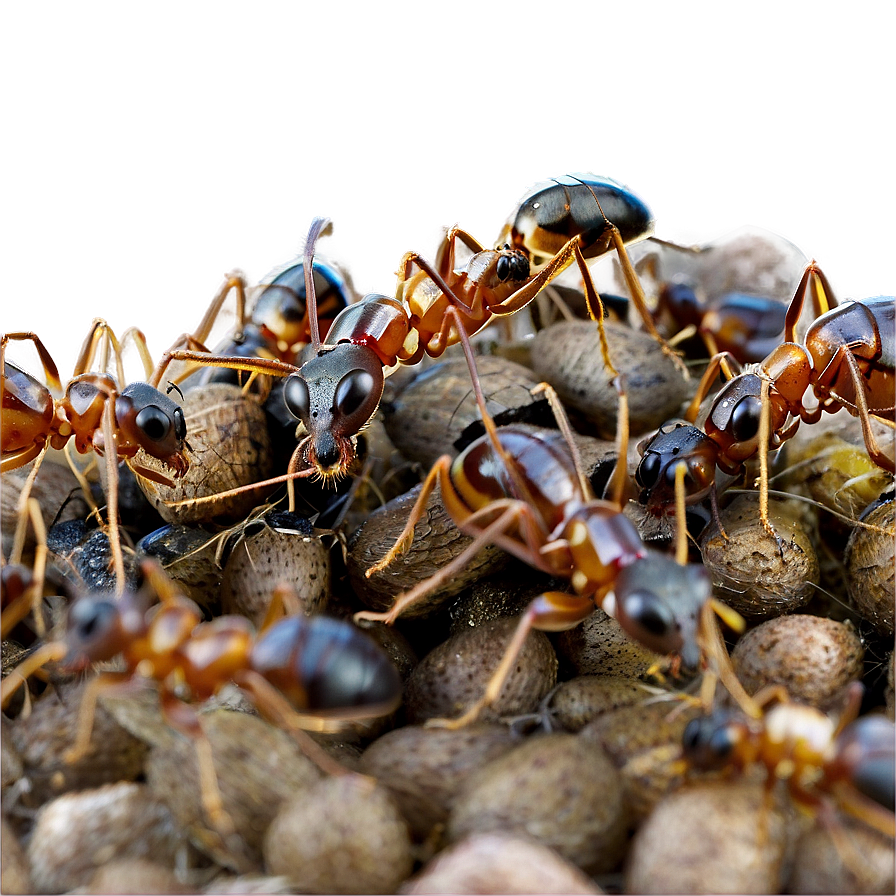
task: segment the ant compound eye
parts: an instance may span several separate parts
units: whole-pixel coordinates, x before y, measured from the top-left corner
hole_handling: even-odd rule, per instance
[[[291,374],[286,380],[283,391],[283,398],[289,412],[298,420],[307,421],[310,416],[310,395],[307,383],[300,374]]]
[[[87,641],[106,628],[117,612],[116,607],[109,601],[86,600],[77,602],[72,606],[69,616],[68,626],[71,633],[80,640]]]
[[[174,421],[175,435],[179,442],[183,442],[186,438],[187,430],[184,413],[182,409],[178,406],[173,413]]]
[[[690,463],[685,462],[685,471],[683,479],[683,485],[686,493],[692,492],[695,482]],[[678,463],[682,463],[682,460],[677,463],[671,464],[666,470],[666,479],[669,487],[674,489]]]
[[[747,396],[739,401],[732,411],[731,420],[731,433],[734,439],[739,442],[748,441],[756,436],[759,430],[761,415],[761,400],[755,396]]]
[[[637,483],[643,488],[652,488],[657,484],[661,470],[661,461],[659,455],[655,454],[646,454],[637,468],[635,475]]]
[[[135,424],[145,436],[152,441],[159,442],[166,438],[171,430],[172,422],[170,417],[158,407],[152,406],[147,406],[137,413]],[[186,427],[183,423],[184,435]]]
[[[359,410],[368,399],[375,388],[374,377],[366,370],[352,370],[340,380],[336,390],[334,402],[334,410],[340,414],[349,417]]]
[[[663,639],[676,632],[677,628],[675,617],[667,605],[655,595],[646,591],[637,591],[625,596],[624,613],[626,618],[634,625],[653,637]]]
[[[514,259],[512,265],[512,271],[511,275],[514,281],[523,281],[529,279],[530,269],[529,260],[518,254]]]
[[[506,281],[511,276],[512,264],[511,259],[506,256],[500,256],[497,262],[495,270],[498,280],[502,282]]]

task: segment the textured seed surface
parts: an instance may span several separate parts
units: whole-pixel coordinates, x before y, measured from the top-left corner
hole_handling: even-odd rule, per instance
[[[372,609],[380,611],[391,608],[395,597],[438,572],[472,543],[472,538],[462,534],[444,508],[437,489],[428,499],[423,517],[416,525],[412,544],[386,568],[367,578],[365,572],[385,556],[400,536],[420,491],[418,486],[374,512],[349,540],[347,567],[352,588],[363,602]],[[477,579],[502,567],[507,562],[507,555],[496,546],[486,545],[458,573],[407,610],[405,619],[428,615]]]
[[[186,832],[197,846],[229,867],[235,859],[243,859],[260,868],[262,838],[281,803],[293,793],[304,791],[322,775],[318,768],[300,752],[298,747],[286,733],[251,715],[218,710],[203,717],[203,729],[211,745],[218,784],[224,808],[244,849],[245,856],[234,856],[230,847],[222,847],[220,834],[213,829],[204,811],[199,784],[196,745],[191,741],[182,737],[152,750],[147,765],[147,781],[154,794],[168,805],[180,828]]]
[[[488,681],[498,665],[517,625],[515,619],[500,619],[476,628],[463,631],[443,642],[420,661],[407,682],[405,697],[405,707],[408,720],[413,723],[435,717],[454,718],[460,715],[483,695]],[[556,682],[557,660],[553,647],[544,632],[532,631],[528,636],[513,668],[496,701],[484,711],[480,718],[485,720],[531,712]]]
[[[789,834],[785,818],[777,807],[763,802],[763,784],[743,781],[713,781],[696,783],[676,791],[663,799],[636,832],[626,861],[625,892],[634,894],[649,893],[695,894],[780,893],[782,888]]]
[[[447,836],[453,842],[475,832],[506,831],[531,836],[590,874],[612,869],[622,856],[625,838],[624,811],[622,785],[617,771],[600,746],[572,734],[558,733],[532,737],[510,752],[488,763],[471,776],[458,798],[448,821]]]
[[[162,802],[155,798],[146,785],[126,782],[64,795],[45,805],[38,815],[28,848],[32,882],[37,892],[61,893],[86,884],[99,867],[114,859],[151,857],[155,861],[173,867],[176,852],[182,841],[171,814]]]
[[[703,561],[712,578],[717,596],[741,614],[760,617],[792,611],[805,605],[816,592],[815,586],[820,581],[818,560],[809,534],[789,502],[772,502],[770,506],[771,522],[777,534],[777,539],[764,528],[760,519],[758,498],[753,495],[742,495],[720,513],[727,539],[714,528],[707,531],[701,541]]]
[[[894,548],[894,536],[896,532],[896,501],[890,500],[874,509],[861,520],[866,524],[879,527],[883,532],[857,526],[851,534],[844,556],[849,597],[858,612],[883,636],[892,638],[894,631],[894,609],[896,552]]]
[[[580,675],[558,685],[546,707],[553,724],[571,732],[577,732],[595,717],[630,704],[644,702],[653,692],[640,682],[626,677],[605,675]]]
[[[28,792],[22,796],[26,803],[34,808],[67,791],[98,787],[103,784],[135,779],[142,775],[148,749],[145,744],[128,732],[100,705],[96,710],[88,750],[73,762],[65,755],[73,745],[84,691],[83,684],[62,689],[61,696],[49,694],[35,704],[30,715],[3,724],[3,728],[10,730],[12,743],[20,757],[30,784]]]
[[[407,458],[427,469],[443,454],[457,454],[453,443],[470,423],[481,420],[472,387],[469,369],[465,357],[461,356],[434,365],[407,385],[384,412],[386,429],[393,443]],[[482,355],[476,358],[477,370],[486,400],[487,410],[494,416],[508,409],[530,404],[535,400],[529,392],[538,382],[527,368],[497,356]]]
[[[278,530],[265,526],[262,530],[239,541],[231,552],[224,569],[221,596],[223,612],[245,615],[257,626],[261,624],[269,607],[274,588],[285,582],[293,587],[301,608],[290,608],[291,612],[304,612],[307,616],[323,612],[329,599],[331,571],[329,550],[317,536]]]
[[[419,839],[425,838],[436,824],[444,822],[461,786],[473,771],[514,747],[517,742],[506,726],[480,723],[457,730],[406,726],[384,734],[367,748],[361,758],[359,770],[375,778],[389,790],[411,827],[412,833]]]
[[[167,522],[185,524],[215,519],[240,519],[263,501],[266,492],[257,490],[209,503],[176,505],[180,501],[209,496],[266,479],[271,475],[272,453],[264,412],[260,404],[251,397],[244,397],[239,386],[220,383],[187,392],[184,401],[184,411],[190,448],[190,465],[186,474],[173,487],[138,479],[150,502]],[[141,452],[137,460],[151,469],[165,469]]]
[[[552,385],[566,404],[588,416],[606,438],[615,437],[618,395],[611,383],[612,376],[603,363],[597,325],[590,321],[563,321],[536,334],[533,349],[535,374]],[[649,334],[610,322],[605,322],[612,363],[625,376],[628,393],[631,431],[637,433],[656,428],[667,419],[676,416],[688,393],[688,382],[672,361]]]
[[[265,864],[270,873],[290,877],[299,892],[324,894],[391,893],[410,875],[413,863],[410,839],[405,821],[388,793],[370,778],[352,775],[324,778],[301,796],[286,801],[270,826],[264,841]]]
[[[488,893],[519,894],[597,894],[604,892],[575,865],[561,857],[556,851],[527,836],[496,831],[471,835],[444,850],[415,877],[399,890],[403,894]]]
[[[618,622],[602,610],[598,608],[578,626],[558,635],[555,641],[558,654],[564,662],[568,663],[577,674],[598,674],[637,678],[642,676],[662,658],[630,638],[622,629]]]
[[[825,618],[801,614],[795,614],[770,620],[749,631],[739,640],[732,653],[732,659],[737,675],[748,692],[755,693],[768,684],[783,684],[792,700],[807,703],[823,710],[836,706],[847,685],[861,677],[864,651],[859,636],[850,625]]]

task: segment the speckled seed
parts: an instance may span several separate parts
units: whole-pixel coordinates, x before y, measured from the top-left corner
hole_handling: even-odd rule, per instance
[[[501,832],[491,832],[471,835],[439,853],[419,874],[398,891],[405,894],[489,893],[518,894],[598,894],[604,892],[575,865],[565,860],[555,851],[529,837]]]
[[[784,816],[779,808],[763,802],[764,786],[759,782],[717,780],[695,783],[675,791],[663,799],[636,832],[626,861],[625,892],[635,894],[650,893],[689,894],[781,893],[790,836]]]
[[[760,520],[758,495],[742,495],[720,513],[722,522],[728,536],[727,540],[715,527],[707,529],[700,543],[704,563],[712,578],[716,595],[740,614],[759,617],[793,611],[805,605],[816,592],[815,586],[819,580],[818,560],[808,532],[798,517],[799,507],[791,502],[770,501],[770,520],[778,536],[778,542],[763,526]]]
[[[410,874],[413,864],[410,840],[405,822],[388,793],[370,778],[352,775],[323,779],[300,797],[287,800],[270,826],[264,840],[265,863],[270,873],[288,876],[300,892],[325,894],[392,893]]]
[[[151,857],[155,861],[173,868],[176,853],[183,841],[167,808],[151,794],[147,785],[123,782],[64,795],[47,804],[38,814],[28,848],[32,884],[37,892],[62,893],[87,884],[99,867],[115,859]]]
[[[349,550],[346,563],[351,585],[358,596],[368,607],[378,611],[390,609],[396,597],[436,573],[471,544],[472,539],[462,534],[445,510],[437,489],[429,498],[424,515],[415,527],[413,543],[405,553],[398,557],[385,569],[366,579],[365,573],[375,563],[381,560],[399,537],[420,491],[418,486],[374,512],[349,540]],[[486,545],[459,572],[407,611],[404,618],[422,617],[430,614],[477,579],[502,567],[507,562],[507,555],[494,545]]]
[[[501,619],[459,633],[445,641],[420,661],[407,682],[405,697],[405,707],[408,721],[414,723],[435,717],[456,718],[483,695],[488,681],[498,665],[517,625],[517,619]],[[492,719],[532,712],[556,682],[557,658],[549,640],[543,632],[532,631],[527,638],[513,669],[494,704],[484,710],[481,719]]]
[[[0,892],[14,896],[18,894],[26,894],[34,892],[30,879],[29,868],[25,853],[15,833],[4,816],[0,822],[0,883]]]
[[[330,593],[330,551],[317,536],[264,525],[259,531],[241,539],[232,550],[224,568],[221,596],[223,612],[246,615],[256,626],[261,624],[269,607],[274,588],[283,582],[293,586],[301,605],[301,611],[308,615],[320,613],[325,609]],[[289,608],[294,612],[299,608]]]
[[[859,821],[847,816],[840,816],[837,822],[840,829],[837,841],[832,840],[830,829],[818,823],[803,834],[798,843],[793,867],[785,892],[797,894],[893,894],[896,881],[894,877],[894,841]]]
[[[862,523],[885,530],[881,532],[860,525],[854,528],[847,544],[844,556],[848,594],[857,611],[883,636],[892,638],[894,633],[894,608],[896,553],[894,549],[894,536],[896,532],[896,501],[891,499],[881,504],[862,517]]]
[[[212,495],[270,478],[273,457],[263,407],[251,396],[243,396],[240,386],[215,383],[185,393],[184,403],[190,464],[188,472],[172,487],[137,478],[150,502],[167,522],[184,524],[223,519],[236,520],[246,516],[252,508],[263,502],[266,492],[258,489],[210,503],[175,505],[184,500]],[[150,468],[166,469],[141,451],[136,460]]]
[[[590,321],[564,321],[539,332],[534,340],[533,357],[536,376],[552,385],[566,404],[588,416],[606,438],[611,438],[615,435],[618,395],[611,383],[612,376],[603,363],[597,325]],[[625,376],[628,391],[631,429],[634,433],[644,432],[677,415],[690,387],[681,372],[649,334],[611,322],[605,322],[612,363]]]
[[[768,684],[782,684],[792,700],[809,704],[824,710],[836,707],[847,685],[861,677],[864,651],[859,637],[850,625],[825,618],[800,614],[772,619],[749,631],[739,640],[732,653],[732,660],[738,677],[748,692],[753,694]]]
[[[628,637],[616,620],[598,608],[578,626],[558,635],[555,640],[558,654],[563,662],[568,663],[577,675],[597,674],[636,678],[642,676],[663,658]]]
[[[199,892],[182,882],[173,869],[147,859],[139,858],[116,860],[99,867],[82,892],[90,894],[189,894]]]
[[[35,808],[67,791],[98,787],[103,784],[133,780],[142,774],[148,750],[145,744],[129,733],[101,706],[96,708],[89,746],[84,755],[72,763],[64,755],[73,746],[84,690],[83,683],[46,695],[35,703],[30,716],[23,716],[11,722],[5,721],[3,727],[10,730],[13,744],[21,759],[31,787],[21,796],[26,805]]]
[[[683,733],[688,721],[700,713],[699,707],[671,699],[649,703],[643,699],[637,704],[624,706],[599,716],[582,729],[581,737],[599,742],[620,771],[623,781],[626,803],[632,818],[642,820],[663,796],[681,785],[685,777],[685,771],[681,763],[681,746]]]
[[[384,407],[384,423],[392,442],[406,457],[428,469],[443,454],[456,454],[453,444],[469,424],[481,418],[472,388],[470,371],[465,358],[461,356],[434,365],[411,381],[394,400]],[[527,368],[498,356],[479,356],[476,363],[488,410],[492,415],[531,403],[535,400],[529,391],[538,382]]]
[[[222,847],[221,840],[206,818],[201,799],[195,743],[185,738],[178,738],[169,745],[161,745],[152,750],[147,763],[147,781],[153,792],[169,806],[173,815],[195,844],[225,865],[245,859],[256,868],[261,864],[261,842],[265,831],[284,800],[294,793],[304,791],[322,775],[319,769],[303,755],[290,737],[257,717],[242,713],[218,711],[203,716],[203,729],[211,744],[218,784],[224,808],[238,836],[245,846],[245,856],[234,856],[231,850]]]
[[[68,467],[48,459],[42,463],[30,494],[39,504],[45,527],[49,529],[54,523],[85,518],[91,509],[81,496],[80,484]],[[2,550],[4,558],[11,558],[14,536],[18,519],[17,504],[24,484],[33,468],[33,462],[21,468],[3,473],[3,486],[0,490],[0,527],[2,531]],[[31,555],[36,540],[30,521],[25,532],[24,549],[27,557]]]
[[[581,675],[559,684],[547,703],[546,709],[553,725],[571,732],[578,732],[593,719],[620,707],[643,702],[655,692],[639,681],[620,676],[602,675]]]
[[[448,821],[447,836],[453,842],[475,832],[504,831],[531,836],[590,874],[613,869],[623,854],[625,831],[622,785],[618,773],[600,746],[572,734],[556,733],[534,736],[510,752],[486,764],[470,777],[457,799]]]
[[[430,728],[411,725],[388,732],[372,743],[362,755],[359,770],[375,778],[389,790],[408,822],[415,838],[423,841],[435,825],[445,821],[460,787],[473,771],[512,748],[517,743],[509,729],[503,725],[480,723],[457,730]]]

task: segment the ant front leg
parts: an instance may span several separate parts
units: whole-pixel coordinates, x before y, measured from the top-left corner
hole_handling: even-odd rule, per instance
[[[500,662],[489,681],[481,698],[457,719],[429,719],[425,726],[458,729],[477,721],[484,710],[498,699],[531,630],[558,632],[573,628],[590,615],[596,609],[593,597],[554,591],[543,593],[532,601],[521,618]]]

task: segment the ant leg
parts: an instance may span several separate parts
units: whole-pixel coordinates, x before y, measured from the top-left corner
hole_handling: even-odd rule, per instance
[[[9,564],[20,564],[24,546],[25,525],[30,520],[36,539],[34,562],[30,581],[21,594],[15,598],[12,604],[4,609],[0,618],[0,633],[4,639],[15,625],[31,611],[34,619],[36,632],[41,639],[46,634],[46,627],[40,608],[44,585],[47,554],[46,529],[37,499],[27,497],[27,491],[23,488],[24,506],[21,497],[17,511],[18,515],[13,548]]]
[[[638,276],[634,269],[618,228],[611,224],[610,229],[610,235],[634,304],[642,320],[647,331],[660,345],[663,351],[676,365],[689,380],[690,375],[680,355],[671,348],[657,329],[647,304],[646,298]]]
[[[140,357],[144,370],[144,377],[147,381],[152,375],[154,368],[151,355],[149,351],[145,335],[141,330],[136,327],[130,327],[123,334],[119,342],[122,353],[129,341],[133,343]],[[123,383],[124,379],[119,382]]]
[[[713,355],[699,383],[694,397],[685,414],[685,419],[692,424],[696,421],[699,412],[700,406],[707,396],[718,375],[720,369],[727,379],[731,379],[741,371],[739,363],[727,352],[722,352]]]
[[[783,340],[786,344],[797,342],[795,331],[807,297],[811,295],[813,311],[815,319],[838,305],[837,301],[826,277],[814,260],[806,267],[785,315],[785,324]]]
[[[528,635],[532,629],[544,631],[564,631],[574,627],[591,614],[596,609],[592,596],[571,595],[563,592],[545,592],[533,600],[521,618],[500,662],[488,683],[483,696],[457,719],[429,719],[425,726],[458,729],[475,722],[486,708],[497,700],[506,681],[510,674]]]
[[[60,660],[67,654],[67,647],[61,642],[51,642],[39,648],[29,655],[0,682],[0,707],[5,707],[10,699],[31,675],[48,663]]]
[[[307,758],[326,774],[336,776],[354,773],[324,750],[308,733],[308,727],[316,728],[314,721],[297,712],[280,692],[261,675],[253,670],[241,670],[234,680],[249,696],[261,715],[276,726],[287,732],[293,739]],[[320,723],[320,730],[327,730],[327,725],[325,721],[319,719]],[[338,730],[339,722],[333,730]]]
[[[319,237],[332,229],[332,221],[325,217],[315,217],[311,223],[305,245],[303,259],[303,270],[306,293],[306,304],[311,340],[312,351],[316,355],[320,348],[321,341],[317,302],[313,276],[313,263],[315,247]]]
[[[170,364],[175,361],[193,361],[202,366],[218,367],[283,377],[288,376],[298,370],[294,366],[274,359],[262,358],[245,358],[237,356],[226,356],[209,354],[208,352],[179,349],[170,349],[164,353],[155,370],[149,384],[157,388]]]
[[[126,589],[126,577],[119,524],[118,509],[118,456],[113,431],[112,419],[115,397],[111,396],[107,399],[103,412],[102,424],[105,446],[106,476],[107,518],[110,545],[116,580],[116,590],[119,597]]]
[[[134,686],[134,679],[131,671],[115,672],[103,672],[87,682],[82,697],[77,723],[75,737],[73,743],[63,755],[64,760],[69,763],[75,762],[84,756],[89,748],[97,702],[100,692],[111,690],[128,690]]]
[[[552,411],[559,429],[563,436],[571,455],[583,495],[589,498],[594,497],[590,483],[583,471],[580,454],[574,439],[572,428],[564,408],[554,388],[546,382],[541,382],[530,390],[532,395],[544,394]]]
[[[98,346],[102,345],[102,351],[100,357],[99,369],[105,373],[108,367],[110,345],[114,354],[116,365],[116,373],[119,383],[126,383],[122,359],[121,346],[112,329],[103,318],[94,318],[75,365],[73,373],[73,378],[87,372],[91,367],[96,357]]]
[[[744,713],[751,719],[762,719],[762,712],[753,697],[748,694],[736,675],[716,618],[719,614],[735,631],[744,631],[744,621],[741,617],[725,605],[712,598],[701,609],[699,628],[701,652],[707,665],[707,673],[714,681],[719,680]],[[708,711],[712,707],[710,703],[705,705]]]
[[[62,391],[62,385],[56,365],[40,338],[32,331],[16,332],[3,334],[0,338],[0,378],[5,379],[4,365],[5,361],[5,350],[7,342],[11,340],[26,341],[31,341],[39,355],[45,376],[51,388]]]
[[[856,409],[862,429],[866,449],[873,462],[878,466],[890,472],[896,472],[896,463],[879,446],[871,426],[871,413],[868,405],[864,382],[856,359],[852,352],[845,348],[840,353],[843,361],[847,364],[853,383],[856,399]]]

